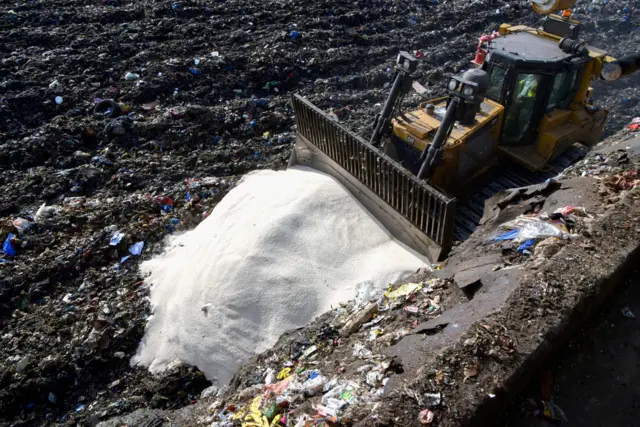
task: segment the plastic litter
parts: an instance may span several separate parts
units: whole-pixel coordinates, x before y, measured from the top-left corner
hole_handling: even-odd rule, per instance
[[[423,396],[423,404],[431,408],[440,405],[442,401],[442,396],[440,392],[436,393],[425,393]]]
[[[109,99],[101,100],[94,106],[93,114],[98,117],[103,117],[114,118],[120,116],[122,113],[122,109],[120,105],[114,101]]]
[[[276,378],[276,376],[274,371],[272,368],[268,368],[265,373],[265,384],[268,385],[269,385],[275,382]]]
[[[20,234],[22,234],[28,230],[30,228],[31,228],[32,224],[31,222],[23,218],[17,218],[12,221],[13,226],[17,229]]]
[[[379,336],[383,334],[384,334],[384,330],[379,328],[374,328],[370,330],[368,338],[369,341],[374,341]]]
[[[383,375],[379,372],[373,371],[371,371],[367,373],[366,378],[366,383],[371,386],[373,387],[377,387],[380,381],[381,382],[383,378]]]
[[[64,100],[63,101],[63,97],[59,96],[56,96],[55,99],[55,101],[57,105],[61,105],[62,104]]]
[[[568,422],[568,419],[565,414],[563,410],[557,405],[552,402],[548,401],[543,401],[543,408],[542,415],[545,417],[550,419],[554,421]]]
[[[621,309],[621,313],[626,317],[633,319],[635,319],[635,316],[628,306],[626,306]]]
[[[306,358],[310,356],[316,352],[317,351],[317,347],[316,345],[312,345],[303,351],[302,356],[304,358]]]
[[[3,253],[9,256],[16,256],[17,252],[12,243],[12,239],[14,239],[15,235],[11,233],[9,233],[3,245]]]
[[[139,79],[139,74],[131,72],[129,72],[124,75],[125,80],[134,81]]]
[[[363,345],[360,343],[356,342],[354,346],[353,356],[356,357],[363,359],[368,359],[372,357],[372,352]]]
[[[387,291],[384,295],[387,299],[392,300],[397,299],[401,297],[405,297],[415,293],[422,289],[422,285],[418,283],[407,283],[392,291]]]
[[[124,233],[120,232],[115,232],[112,236],[109,243],[110,246],[117,246],[120,242],[124,236]]]
[[[144,242],[140,241],[142,242],[137,242],[130,246],[129,251],[131,255],[127,255],[122,257],[120,260],[121,264],[127,261],[131,256],[135,256],[140,255],[142,251],[144,246]]]
[[[515,239],[518,235],[521,229],[517,228],[512,230],[511,230],[495,237],[494,237],[493,241],[506,241]]]
[[[530,251],[534,248],[536,241],[535,239],[529,239],[524,242],[517,248],[517,252],[522,253],[528,252],[530,255],[531,253]]]
[[[91,160],[93,164],[109,166],[113,165],[113,163],[102,156],[94,156]]]
[[[539,220],[528,222],[520,231],[516,239],[517,242],[524,242],[531,239],[543,239],[551,237],[565,238],[566,233],[562,231],[553,225],[538,219]]]
[[[171,197],[159,195],[154,197],[154,202],[161,205],[168,205],[173,206],[174,203]]]
[[[46,203],[43,203],[38,210],[34,216],[34,222],[39,223],[43,222],[44,221],[53,215],[57,210],[58,209],[52,206],[46,206]]]
[[[140,241],[135,243],[129,248],[129,252],[133,255],[139,255],[141,254],[144,247],[144,241]]]
[[[290,367],[284,367],[279,373],[278,371],[277,378],[279,380],[283,380],[287,379],[290,375],[291,369]]]
[[[329,382],[327,378],[321,375],[318,375],[312,378],[311,378],[304,382],[302,386],[304,391],[309,395],[313,396],[321,391],[326,383]]]
[[[374,319],[373,320],[362,325],[362,329],[365,329],[373,326],[379,323],[386,318],[385,317],[384,315],[379,315],[381,316],[378,316]]]
[[[419,414],[418,419],[420,423],[425,425],[427,424],[431,424],[434,420],[435,416],[433,412],[432,411],[428,409],[423,409]]]

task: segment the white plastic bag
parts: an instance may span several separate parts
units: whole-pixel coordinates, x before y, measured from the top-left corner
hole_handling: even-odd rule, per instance
[[[540,220],[527,222],[518,234],[515,241],[522,242],[532,239],[544,239],[551,237],[564,238],[565,233],[551,224]]]

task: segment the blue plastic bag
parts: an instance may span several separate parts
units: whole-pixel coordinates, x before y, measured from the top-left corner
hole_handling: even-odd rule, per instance
[[[133,255],[140,255],[143,249],[144,245],[144,241],[134,243],[129,249],[129,252]]]
[[[507,232],[497,236],[492,240],[496,241],[504,241],[511,240],[515,239],[520,231],[519,227],[518,229],[511,230]]]
[[[121,257],[120,262],[121,264],[125,262],[132,256],[136,256],[141,254],[143,250],[144,246],[144,241],[140,241],[135,243],[131,246],[129,248],[130,255],[128,255]]]
[[[16,236],[10,232],[9,234],[5,241],[3,245],[3,251],[6,255],[10,256],[14,256],[18,253],[11,242],[11,238],[12,239]]]
[[[529,239],[522,243],[522,244],[519,248],[518,246],[517,252],[522,253],[524,253],[525,250],[531,250],[535,246],[536,240],[534,239]]]

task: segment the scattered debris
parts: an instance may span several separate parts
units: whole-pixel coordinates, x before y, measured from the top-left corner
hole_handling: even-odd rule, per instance
[[[435,416],[433,412],[432,411],[428,409],[423,409],[419,414],[419,415],[418,419],[421,424],[431,424],[434,420]]]
[[[635,315],[634,314],[630,309],[630,308],[626,306],[621,309],[621,313],[626,317],[633,319],[635,319]]]
[[[565,423],[569,421],[564,412],[559,406],[554,403],[550,401],[542,401],[543,409],[539,413],[540,415],[553,421],[557,421]]]

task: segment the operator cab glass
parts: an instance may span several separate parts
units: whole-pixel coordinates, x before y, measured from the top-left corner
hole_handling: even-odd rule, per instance
[[[521,147],[535,142],[541,121],[546,114],[556,110],[567,109],[577,91],[580,75],[579,69],[586,59],[576,58],[573,54],[565,52],[558,46],[558,42],[527,31],[523,31],[495,38],[491,43],[492,51],[485,67],[489,73],[489,87],[487,96],[505,106],[500,144]]]
[[[497,65],[493,65],[489,73],[489,82],[487,91],[486,95],[493,100],[497,102],[502,102],[502,92],[506,76],[507,70],[506,68]]]
[[[555,109],[560,109],[567,108],[571,101],[574,97],[577,90],[579,81],[578,78],[579,74],[578,69],[574,69],[558,73],[554,78],[546,110],[551,111]]]
[[[520,72],[516,76],[514,84],[510,90],[511,94],[510,98],[507,103],[503,125],[503,143],[509,145],[524,145],[530,143],[530,138],[526,138],[538,127],[534,115],[538,111],[536,107],[541,97],[544,97],[543,78],[542,74]]]

